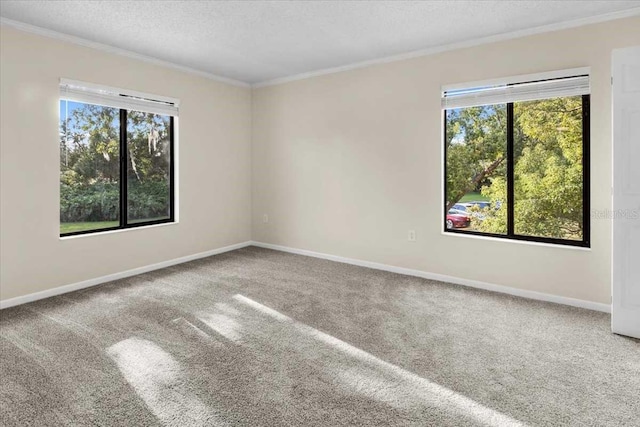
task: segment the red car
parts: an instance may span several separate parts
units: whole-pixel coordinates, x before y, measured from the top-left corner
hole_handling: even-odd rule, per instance
[[[465,228],[470,226],[471,221],[469,216],[463,212],[453,209],[448,211],[446,218],[446,229],[461,228]]]

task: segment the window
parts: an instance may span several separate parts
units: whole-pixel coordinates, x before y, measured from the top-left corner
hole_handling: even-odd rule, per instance
[[[174,189],[174,119],[177,115],[177,101],[167,99],[157,100],[148,95],[133,93],[77,82],[63,81],[61,85],[60,118],[60,235],[65,236],[170,222],[175,220]]]
[[[443,91],[445,166],[445,219],[444,230],[448,232],[490,236],[503,238],[589,247],[589,107],[590,103],[588,70],[582,74],[553,73],[545,78],[529,78],[525,82],[511,81],[468,87],[456,87]]]

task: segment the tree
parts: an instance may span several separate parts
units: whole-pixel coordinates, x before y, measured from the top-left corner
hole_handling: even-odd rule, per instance
[[[65,155],[63,169],[73,171],[76,179],[75,183],[82,185],[88,185],[98,182],[116,182],[119,178],[119,109],[87,104],[83,104],[81,108],[74,109],[71,116],[61,121],[61,143],[64,147]]]
[[[128,111],[127,142],[129,165],[127,173],[128,189],[129,220],[146,219],[169,216],[170,147],[169,117],[134,111]]]
[[[447,211],[468,192],[478,190],[485,181],[496,175],[505,174],[506,146],[506,106],[502,104],[451,110],[447,111],[447,133],[446,137],[447,151]]]
[[[582,101],[580,96],[536,101],[514,103],[514,225],[516,234],[569,239],[581,239],[583,231],[582,116]],[[492,201],[492,206],[481,211],[483,220],[474,217],[473,225],[477,230],[490,233],[506,233],[507,223],[506,138],[506,108],[502,105],[460,109],[447,112],[447,210],[469,191],[479,191]]]
[[[582,98],[579,96],[573,97],[518,103],[514,105],[514,126],[517,130],[514,142],[515,160],[514,204],[515,216],[515,229],[518,234],[532,235],[568,239],[581,239],[583,231]]]
[[[120,169],[120,109],[88,104],[73,103],[69,116],[63,113],[60,123],[61,222],[114,221],[119,219]],[[127,130],[127,160],[128,214],[130,219],[162,217],[168,215],[170,162],[169,117],[133,111],[128,111]]]

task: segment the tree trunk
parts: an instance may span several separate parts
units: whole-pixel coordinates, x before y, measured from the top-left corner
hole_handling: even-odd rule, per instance
[[[502,157],[497,159],[493,162],[472,180],[471,184],[469,185],[459,192],[456,195],[452,200],[448,202],[446,210],[447,212],[467,193],[473,189],[483,180],[491,175],[504,160],[506,158]]]
[[[135,159],[135,158],[130,148],[129,151],[129,157],[131,166],[138,181],[139,182],[141,182],[141,179],[137,169],[137,165]]]

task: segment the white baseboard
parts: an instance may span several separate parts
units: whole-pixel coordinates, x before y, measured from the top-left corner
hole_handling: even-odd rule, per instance
[[[0,309],[7,308],[82,289],[104,283],[195,260],[250,246],[254,246],[318,258],[385,271],[472,287],[516,296],[531,299],[550,302],[609,313],[611,309],[610,305],[566,297],[515,288],[467,279],[393,266],[385,264],[348,258],[306,250],[253,241],[248,241],[158,263],[104,276],[43,291],[0,301]]]
[[[344,257],[277,245],[253,241],[251,245],[259,247],[318,258],[385,271],[445,282],[507,294],[525,298],[544,301],[576,307],[609,313],[611,312],[611,305],[538,292],[478,281],[416,270],[388,265],[379,263],[354,259]]]
[[[0,309],[7,308],[70,292],[86,288],[107,282],[129,277],[183,263],[231,251],[249,246],[253,243],[248,241],[240,243],[195,254],[174,259],[121,272],[62,286],[47,290],[4,300],[0,300]]]

